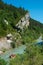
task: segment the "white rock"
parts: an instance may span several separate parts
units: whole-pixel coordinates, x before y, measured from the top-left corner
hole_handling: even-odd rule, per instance
[[[12,34],[11,33],[6,36],[8,37],[12,37]]]
[[[0,51],[0,54],[3,54],[3,51]]]
[[[13,41],[11,40],[7,40],[7,43],[11,43]]]
[[[6,20],[3,21],[8,25],[8,21]]]

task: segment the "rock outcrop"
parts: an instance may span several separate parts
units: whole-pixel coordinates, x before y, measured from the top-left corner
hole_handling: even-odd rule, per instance
[[[30,17],[28,12],[22,19],[21,17],[21,20],[15,25],[22,30],[23,30],[24,27],[28,27],[29,25],[29,19]]]
[[[9,34],[5,37],[4,38],[0,38],[0,50],[4,49],[8,49],[11,48],[12,37],[11,36],[13,35]]]

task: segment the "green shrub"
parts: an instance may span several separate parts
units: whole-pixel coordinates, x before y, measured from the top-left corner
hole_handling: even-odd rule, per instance
[[[7,65],[6,61],[0,58],[0,65]]]

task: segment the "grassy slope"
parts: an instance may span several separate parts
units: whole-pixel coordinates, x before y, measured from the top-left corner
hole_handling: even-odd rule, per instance
[[[22,17],[26,14],[27,11],[24,10],[24,8],[20,8],[22,7],[18,8],[14,6],[5,4],[1,1],[0,2],[0,36],[5,36],[6,34],[7,33],[12,32],[13,28],[12,26],[16,26],[15,25],[21,18]],[[6,23],[4,23],[4,19],[6,19],[8,21],[9,25],[6,25]]]
[[[39,22],[31,18],[30,17],[30,21],[29,19],[30,24],[28,28],[24,30],[23,34],[21,31],[22,40],[23,38],[24,43],[29,43],[33,42],[37,39],[42,35],[43,37],[43,24],[42,24]]]
[[[10,32],[14,32],[15,31],[13,27],[11,26],[15,26],[15,25],[21,18],[22,17],[27,13],[27,11],[20,7],[21,8],[14,7],[16,6],[8,5],[4,4],[1,0],[0,2],[0,36],[4,36],[8,33]],[[39,22],[31,18],[30,19],[30,24],[27,30],[26,28],[24,31],[26,33],[22,33],[21,31],[21,34],[23,38],[23,40],[24,38],[26,42],[27,42],[31,41],[37,38],[42,34],[43,34],[43,24],[42,24]],[[7,26],[6,23],[4,23],[4,19],[6,19],[7,20],[9,24]]]
[[[10,5],[3,4],[3,2],[0,2],[0,36],[5,36],[7,32],[10,32],[15,31],[11,25],[11,24],[14,25],[16,24],[21,17],[25,15],[26,11],[24,14],[24,9],[14,7]],[[30,46],[27,44],[27,49],[25,51],[27,52],[22,55],[17,55],[16,58],[10,60],[10,64],[8,65],[43,65],[43,46]],[[30,25],[27,29],[25,28],[23,32],[20,32],[21,37],[22,35],[23,44],[26,43],[27,43],[31,44],[29,43],[33,41],[36,39],[41,35],[43,35],[43,24],[42,24],[35,20],[31,18],[30,19]],[[8,23],[9,21],[9,25],[7,27],[4,22],[3,24],[3,20],[4,18],[7,19]],[[6,65],[6,62],[5,64],[3,60],[0,60],[1,65]],[[17,40],[19,36],[15,35],[17,36]],[[16,33],[18,33],[17,30]],[[16,13],[15,14],[15,12],[16,12]],[[21,14],[21,12],[22,12],[22,13]],[[20,18],[19,19],[19,17],[20,17]],[[19,40],[19,42],[20,42],[20,41]]]

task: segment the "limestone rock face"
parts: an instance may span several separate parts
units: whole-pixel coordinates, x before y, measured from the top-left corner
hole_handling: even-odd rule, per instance
[[[30,17],[28,12],[22,19],[21,17],[21,19],[16,25],[18,28],[23,29],[24,27],[28,27],[29,25],[29,19]]]
[[[4,19],[4,21],[8,26],[8,21]]]
[[[3,54],[3,51],[0,51],[0,55]]]
[[[11,38],[11,34],[8,34],[6,37],[2,38],[0,38],[0,50],[3,49],[7,49],[11,48],[11,44],[12,40]]]
[[[1,38],[0,41],[0,50],[4,48],[7,49],[11,48],[10,47],[10,43],[7,42],[9,41],[5,38]]]

